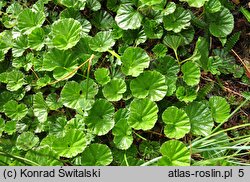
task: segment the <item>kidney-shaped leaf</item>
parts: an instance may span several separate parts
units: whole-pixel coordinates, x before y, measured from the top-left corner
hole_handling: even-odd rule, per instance
[[[110,74],[109,70],[106,68],[100,68],[96,69],[94,73],[96,81],[100,84],[103,85],[107,84],[110,80],[109,74]]]
[[[69,8],[73,8],[83,10],[85,8],[86,0],[60,0],[59,3]]]
[[[163,143],[160,149],[161,154],[162,152],[163,157],[158,161],[158,165],[163,166],[190,166],[190,161],[191,157],[190,152],[186,146],[181,142],[177,140],[173,140]]]
[[[30,34],[35,28],[40,27],[41,27],[43,23],[45,20],[45,14],[43,12],[39,11],[37,11],[35,12],[30,9],[25,9],[18,15],[17,20],[17,26],[21,31],[22,33],[26,34]]]
[[[143,18],[143,17],[139,12],[134,9],[132,5],[128,4],[122,4],[119,8],[116,15],[115,20],[120,28],[124,29],[125,30],[132,29],[136,29],[140,27],[141,26],[141,22]]]
[[[40,92],[36,94],[33,97],[33,107],[34,115],[38,118],[39,122],[45,122],[47,120],[48,112],[48,106],[43,97],[43,94]]]
[[[226,99],[218,96],[213,96],[211,97],[210,97],[209,101],[209,105],[211,109],[212,113],[212,115],[214,119],[217,123],[225,122],[225,121],[228,117],[230,114],[230,106],[227,102]]]
[[[5,115],[14,120],[20,120],[24,117],[25,117],[28,112],[28,110],[25,104],[21,103],[22,104],[18,104],[15,100],[12,100],[8,101],[4,106],[3,108]]]
[[[60,19],[52,24],[52,30],[51,34],[52,38],[52,42],[53,44],[57,49],[64,50],[71,48],[76,45],[79,40],[80,40],[82,31],[82,27],[80,22],[71,18],[63,18],[65,19]]]
[[[87,145],[86,137],[84,133],[82,131],[74,129],[69,129],[64,132],[63,136],[56,138],[54,138],[53,142],[51,147],[59,156],[64,157],[70,158],[75,156],[80,153],[83,152]]]
[[[216,37],[225,37],[231,33],[234,27],[234,18],[230,11],[226,8],[223,7],[219,12],[214,13],[210,13],[208,16],[209,25],[209,29],[212,35],[213,35]]]
[[[131,75],[135,77],[136,77],[141,73],[142,73],[145,68],[148,68],[150,60],[150,58],[146,52],[142,48],[136,47],[128,47],[125,51],[121,57],[122,65],[122,72],[126,75]]]
[[[200,80],[200,70],[197,64],[193,62],[186,62],[186,63],[182,65],[181,70],[183,74],[183,80],[188,84],[186,85],[193,86],[194,86],[198,84]]]
[[[108,83],[105,85],[104,86],[102,91],[105,98],[110,101],[120,101],[118,100],[122,99],[123,95],[126,91],[126,84],[124,80],[122,79],[114,79],[112,80]]]
[[[78,159],[77,157],[76,163],[77,165],[86,166],[106,166],[110,164],[113,160],[112,152],[111,151],[107,145],[95,143],[90,145],[84,150],[84,151]]]
[[[164,27],[167,31],[174,31],[176,33],[180,32],[183,29],[185,29],[190,26],[191,15],[190,14],[188,11],[181,7],[178,7],[174,12],[174,13],[168,15],[163,17],[163,21]]]
[[[207,136],[211,131],[214,125],[210,109],[205,104],[198,102],[191,102],[185,109],[185,110],[190,120],[191,126],[191,131],[194,135],[198,135]]]
[[[111,31],[100,31],[102,32],[98,32],[91,40],[89,44],[90,48],[94,51],[101,52],[105,52],[109,50],[113,45],[114,47],[115,41],[114,39],[113,39]]]
[[[197,96],[197,92],[196,92],[195,88],[186,86],[187,87],[181,86],[179,86],[176,91],[176,95],[179,100],[182,101],[187,102],[185,103],[191,102],[195,100]]]
[[[190,5],[189,6],[198,8],[202,7],[205,3],[206,2],[210,0],[181,0],[179,1],[186,2]]]
[[[132,129],[128,124],[126,119],[122,118],[117,122],[112,130],[112,134],[114,135],[114,140],[113,140],[117,148],[122,150],[126,150],[130,147],[133,142]]]
[[[21,71],[17,70],[13,70],[13,71],[7,73],[6,79],[7,85],[7,87],[6,85],[7,90],[12,91],[16,91],[20,89],[25,83],[24,75]]]
[[[174,138],[178,139],[184,137],[190,130],[190,121],[187,115],[184,110],[178,108],[174,106],[170,106],[172,107],[169,107],[163,112],[162,117],[164,123],[166,123],[166,125],[164,131],[165,135],[169,138]]]
[[[38,51],[42,49],[44,45],[45,33],[43,29],[39,27],[37,28],[35,28],[28,36],[28,43],[29,47],[33,49],[38,50]]]
[[[137,98],[144,98],[148,97],[149,99],[153,101],[157,101],[161,100],[165,97],[167,90],[167,86],[165,83],[165,77],[160,73],[156,71],[145,71],[136,78],[135,79],[131,81],[130,88],[132,92],[132,95]]]
[[[133,128],[137,130],[141,130],[140,129],[144,130],[148,130],[154,127],[155,124],[158,118],[157,112],[158,114],[158,108],[156,103],[146,98],[144,99],[136,99],[132,101],[129,108],[130,112],[128,120],[128,124]]]
[[[85,122],[90,130],[95,134],[99,136],[107,134],[114,126],[115,122],[114,121],[114,108],[112,104],[106,100],[102,99],[98,99],[100,100],[96,100],[89,112]]]
[[[74,71],[77,67],[78,63],[77,62],[77,57],[73,55],[73,53],[69,50],[64,50],[66,51],[55,49],[53,49],[51,50],[45,54],[45,56],[43,60],[43,70],[49,71],[53,71],[53,75],[56,80],[66,77],[69,78],[73,76],[74,75]]]
[[[27,151],[28,150],[35,146],[39,141],[39,138],[33,134],[34,133],[27,131],[29,132],[25,132],[21,134],[17,137],[16,143],[16,147],[19,149]]]

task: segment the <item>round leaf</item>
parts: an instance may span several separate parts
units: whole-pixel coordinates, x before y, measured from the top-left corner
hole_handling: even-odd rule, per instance
[[[12,71],[8,73],[6,78],[7,84],[7,86],[6,86],[9,91],[16,91],[18,90],[25,84],[24,75],[21,71],[15,70]]]
[[[108,69],[106,68],[98,68],[94,73],[96,81],[100,84],[103,85],[107,84],[110,80],[109,74],[110,74]]]
[[[190,120],[191,126],[191,132],[195,135],[200,135],[205,136],[209,135],[214,125],[210,109],[204,104],[199,102],[191,102],[185,109],[185,110]]]
[[[96,100],[89,112],[88,116],[85,121],[89,129],[95,134],[99,136],[107,134],[114,126],[115,122],[114,121],[114,108],[112,104],[106,100],[102,99],[98,99],[100,100]]]
[[[184,110],[178,108],[174,106],[170,106],[172,107],[169,107],[163,112],[162,117],[164,123],[166,123],[166,125],[164,131],[165,135],[169,138],[174,138],[179,139],[185,136],[190,130],[190,121],[187,115]]]
[[[230,11],[226,8],[223,7],[219,12],[214,13],[210,13],[208,16],[209,25],[209,29],[212,35],[216,37],[225,37],[231,33],[234,27],[234,18]]]
[[[180,69],[178,64],[176,60],[173,57],[169,56],[165,56],[161,58],[159,58],[153,62],[154,68],[162,74],[166,76],[166,78],[171,77],[177,77],[177,73],[178,74]]]
[[[89,45],[92,50],[94,51],[101,52],[105,52],[109,50],[110,48],[114,46],[115,42],[115,41],[112,36],[112,33],[109,31],[100,31],[102,32],[98,32],[91,40]]]
[[[45,122],[47,120],[48,112],[48,107],[45,101],[41,92],[38,93],[33,96],[33,102],[34,114],[38,119],[41,122]]]
[[[117,122],[112,130],[112,134],[114,135],[114,143],[118,149],[125,150],[126,150],[132,145],[133,141],[132,130],[130,126],[128,125],[127,120],[123,118],[124,119],[121,119]]]
[[[162,153],[163,157],[158,161],[158,165],[163,166],[190,166],[190,161],[191,155],[190,157],[190,152],[186,146],[181,142],[177,140],[171,140],[162,144],[160,151]]]
[[[182,65],[181,70],[183,74],[183,80],[188,84],[186,85],[193,86],[194,86],[198,84],[200,80],[200,70],[197,64],[196,64],[192,62],[186,62],[186,63]]]
[[[28,112],[28,110],[25,104],[21,103],[23,104],[18,104],[16,101],[12,100],[8,102],[4,105],[3,109],[6,115],[10,118],[14,120],[20,120],[24,117],[25,117]]]
[[[116,15],[115,20],[120,28],[124,29],[125,30],[132,29],[136,29],[140,27],[141,26],[141,22],[143,18],[143,16],[137,11],[131,6],[133,5],[127,4],[122,4],[119,8]]]
[[[59,161],[59,158],[57,154],[48,146],[41,146],[35,149],[36,150],[31,150],[26,153],[25,158],[30,160],[40,165],[41,166],[62,166],[63,164],[63,163]]]
[[[177,7],[174,13],[168,15],[163,17],[163,21],[164,27],[167,31],[174,31],[176,33],[180,32],[183,29],[185,29],[190,26],[191,15],[190,14],[188,11],[181,7]]]
[[[195,100],[197,96],[197,93],[195,89],[191,87],[186,86],[186,87],[183,86],[179,86],[176,91],[176,95],[179,100],[182,101],[187,102],[185,103],[191,102]]]
[[[64,50],[71,48],[76,45],[79,40],[80,40],[82,31],[82,27],[80,23],[80,22],[71,18],[63,18],[65,19],[60,19],[52,24],[52,33],[51,31],[52,38],[52,42],[53,44],[57,49]]]
[[[33,49],[38,50],[38,51],[42,49],[44,45],[45,35],[45,33],[43,29],[39,27],[40,28],[35,28],[28,36],[28,43],[29,47]]]
[[[69,8],[73,8],[83,10],[85,7],[86,0],[62,0],[58,1],[61,2],[59,3]]]
[[[122,72],[126,75],[131,75],[135,77],[136,77],[141,73],[142,73],[144,69],[149,67],[150,58],[146,52],[141,48],[137,47],[128,47],[125,51],[123,55],[121,56],[122,66]]]
[[[108,83],[105,85],[104,86],[102,91],[105,98],[110,101],[120,101],[118,100],[122,99],[123,95],[126,91],[126,84],[124,80],[122,79],[114,79],[112,80]]]
[[[158,108],[156,103],[146,98],[144,99],[136,99],[132,101],[129,108],[130,112],[128,120],[128,124],[133,128],[137,130],[141,130],[140,129],[144,130],[148,130],[154,127],[155,124],[158,118],[157,112],[158,114]]]
[[[202,7],[205,3],[206,1],[210,1],[208,0],[179,0],[182,2],[186,2],[190,5],[189,6],[198,8]]]
[[[41,27],[43,23],[45,20],[45,14],[43,12],[39,11],[37,11],[35,12],[30,9],[25,9],[18,15],[17,20],[17,26],[22,32],[22,33],[26,34],[30,34],[35,28],[40,27]]]
[[[167,87],[165,83],[165,77],[158,72],[156,71],[146,71],[141,74],[135,79],[131,81],[130,86],[131,92],[132,90],[132,95],[137,98],[144,98],[148,97],[149,99],[153,101],[157,101],[162,100],[165,96],[167,91]]]
[[[107,145],[94,143],[88,146],[81,155],[81,157],[77,158],[77,164],[83,166],[106,166],[110,164],[113,160],[112,152],[111,151]]]
[[[17,137],[16,143],[16,147],[21,150],[27,151],[28,150],[35,146],[39,141],[39,138],[36,136],[31,132],[25,132],[23,133]]]
[[[66,131],[62,137],[56,138],[54,139],[51,147],[59,156],[64,157],[70,158],[75,156],[80,153],[83,152],[87,145],[86,137],[84,133],[82,131],[74,129],[70,129]]]
[[[230,106],[227,102],[226,99],[218,96],[214,96],[210,97],[209,101],[209,105],[211,109],[212,115],[214,119],[217,123],[225,122],[225,121],[228,117],[230,114]]]

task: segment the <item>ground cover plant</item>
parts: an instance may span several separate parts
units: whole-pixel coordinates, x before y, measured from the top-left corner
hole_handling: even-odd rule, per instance
[[[249,87],[250,83],[249,52],[249,17],[248,4],[244,1],[210,0],[168,0],[39,0],[35,1],[19,0],[13,1],[1,0],[0,6],[0,165],[105,165],[132,166],[165,165],[169,166],[212,165],[250,165]]]

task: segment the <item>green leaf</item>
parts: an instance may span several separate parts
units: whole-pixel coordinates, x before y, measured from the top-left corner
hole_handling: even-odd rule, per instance
[[[28,40],[27,35],[22,35],[20,36],[15,39],[14,40],[13,46],[12,49],[12,53],[13,57],[18,57],[22,56],[24,52],[28,47]]]
[[[242,7],[241,6],[240,10],[243,15],[244,15],[248,22],[250,22],[250,12],[246,9]]]
[[[39,138],[31,132],[29,131],[27,132],[25,132],[21,134],[17,137],[16,143],[16,147],[20,150],[22,150],[26,151],[32,148],[39,142]]]
[[[17,20],[17,25],[18,29],[20,29],[22,33],[26,34],[30,34],[35,28],[40,27],[41,27],[43,23],[45,20],[45,14],[43,12],[39,11],[35,12],[30,9],[25,9],[18,15]]]
[[[122,118],[117,122],[112,130],[112,134],[114,135],[114,140],[113,138],[114,143],[118,149],[125,150],[126,150],[131,146],[133,142],[132,129],[128,124],[126,119]]]
[[[191,126],[191,130],[192,134],[200,136],[199,135],[205,136],[209,135],[214,125],[211,112],[207,105],[204,104],[200,102],[191,102],[185,109],[185,110],[190,120]]]
[[[109,78],[110,73],[108,69],[106,68],[99,68],[97,69],[96,69],[94,73],[96,81],[103,86],[103,85],[107,84],[110,80],[110,76]]]
[[[89,45],[92,50],[94,51],[101,52],[105,52],[109,50],[110,48],[114,46],[115,42],[115,40],[113,39],[111,31],[100,31],[102,32],[98,32],[91,40]]]
[[[156,56],[156,57],[160,58],[165,57],[166,53],[167,53],[168,49],[164,44],[156,44],[152,50],[153,52]]]
[[[213,117],[216,122],[219,123],[225,122],[228,117],[230,114],[230,106],[227,102],[226,99],[218,96],[211,96],[209,100],[209,104],[212,114]]]
[[[165,96],[167,91],[167,87],[165,83],[165,77],[160,73],[156,71],[144,71],[143,73],[138,76],[138,77],[131,81],[130,86],[131,92],[132,90],[132,95],[137,98],[146,98],[146,97],[153,101],[158,101],[162,100]]]
[[[170,14],[174,13],[174,12],[176,9],[176,4],[173,2],[168,2],[168,5],[167,3],[166,7],[162,12],[163,15],[166,16]]]
[[[97,11],[93,13],[93,18],[91,20],[92,25],[93,25],[99,29],[102,30],[108,30],[110,29],[114,26],[115,22],[112,16],[106,11],[100,10],[102,11]]]
[[[144,29],[144,31],[146,35],[149,39],[160,39],[162,37],[163,33],[163,29],[161,25],[161,23],[160,25],[157,21],[153,20],[146,19],[143,23]]]
[[[94,143],[88,146],[81,155],[81,156],[76,159],[76,163],[77,165],[86,166],[106,166],[110,164],[113,160],[112,152],[111,151],[107,145]]]
[[[182,2],[186,2],[190,5],[189,6],[198,8],[202,7],[205,3],[206,2],[210,0],[179,0]]]
[[[73,8],[81,10],[83,10],[85,7],[86,0],[59,0],[59,3],[69,8]]]
[[[43,67],[42,69],[46,71],[53,71],[53,77],[57,80],[64,78],[70,79],[76,72],[73,71],[77,68],[78,62],[77,63],[77,58],[73,53],[73,52],[69,50],[64,50],[66,51],[55,49],[51,49],[50,51],[45,54],[43,61]]]
[[[35,28],[28,36],[28,43],[29,47],[38,51],[42,49],[44,45],[45,36],[45,32],[44,31],[42,28],[38,27],[39,28]]]
[[[179,139],[184,137],[190,130],[190,121],[187,115],[184,110],[178,108],[174,106],[170,106],[172,107],[169,107],[163,112],[162,117],[163,121],[166,125],[164,131],[165,135],[169,138],[174,138]]]
[[[89,8],[93,11],[97,11],[101,9],[101,2],[100,4],[99,0],[87,0],[86,8],[87,6]]]
[[[223,7],[222,6],[220,2],[220,0],[210,0],[205,4],[205,8],[207,12],[211,13],[215,13],[219,11],[221,11],[219,10]]]
[[[190,152],[186,146],[181,142],[177,140],[171,140],[162,144],[160,151],[162,153],[163,157],[158,161],[158,165],[161,166],[190,166],[190,162],[191,156]]]
[[[105,85],[104,86],[102,91],[105,98],[110,101],[120,101],[118,100],[122,99],[123,95],[126,91],[126,84],[124,80],[122,79],[112,79],[110,82]]]
[[[5,122],[0,116],[0,137],[2,137],[2,133],[4,130],[5,126]]]
[[[178,62],[172,57],[168,55],[166,56],[165,56],[161,58],[156,59],[153,63],[154,66],[157,71],[158,71],[162,74],[166,76],[166,78],[169,77],[177,77],[178,72],[179,74],[180,68]]]
[[[190,87],[186,86],[186,87],[183,86],[179,86],[176,91],[176,95],[179,100],[182,101],[187,102],[185,103],[191,102],[195,100],[197,96],[197,90],[196,92],[195,88]]]
[[[4,106],[3,109],[6,115],[10,118],[14,120],[20,120],[24,117],[25,117],[28,112],[28,110],[25,104],[21,103],[22,104],[19,104],[15,101],[13,100],[8,101]]]
[[[52,42],[53,44],[57,49],[64,50],[71,48],[76,45],[79,40],[80,40],[82,31],[82,27],[79,21],[75,20],[71,18],[63,18],[65,19],[60,19],[53,23],[51,29]]]
[[[74,129],[68,129],[70,130],[66,130],[63,136],[54,139],[51,147],[59,156],[69,158],[74,157],[80,153],[82,153],[86,147],[87,145],[87,141],[86,136],[82,131]]]
[[[142,48],[136,47],[128,47],[124,52],[122,56],[121,55],[122,67],[122,72],[126,75],[133,75],[131,76],[136,77],[141,73],[142,73],[144,69],[149,67],[150,58],[146,52]]]
[[[139,147],[139,150],[143,157],[147,160],[158,157],[159,155],[160,157],[160,143],[157,141],[142,141]]]
[[[193,62],[186,62],[186,63],[182,65],[181,70],[183,74],[183,80],[188,84],[186,85],[193,86],[197,85],[200,81],[200,70],[198,66],[198,65]]]
[[[9,91],[16,91],[20,89],[25,84],[24,75],[21,71],[17,70],[14,70],[8,73],[6,78],[7,84],[7,86],[6,86]]]
[[[168,31],[174,31],[176,33],[180,32],[183,29],[185,29],[190,26],[191,15],[190,15],[188,11],[181,7],[177,7],[174,13],[168,15],[163,17],[163,22],[164,28]]]
[[[183,39],[181,36],[168,34],[164,37],[163,42],[163,43],[175,51],[177,51],[178,47],[182,44],[184,40]]]
[[[63,103],[59,101],[59,96],[57,94],[53,93],[52,93],[48,95],[46,99],[46,103],[49,109],[52,110],[56,110],[62,107],[63,105]]]
[[[33,97],[33,107],[34,115],[38,118],[39,122],[45,122],[47,120],[48,112],[48,108],[47,104],[44,99],[43,96],[44,95],[40,92],[36,94]]]
[[[157,112],[158,114],[158,108],[156,103],[146,98],[144,99],[136,99],[132,101],[129,108],[130,112],[128,120],[128,124],[133,128],[137,130],[143,129],[144,131],[153,128],[158,118]]]
[[[91,130],[93,134],[95,134],[99,136],[107,134],[114,126],[115,122],[114,121],[114,107],[111,103],[106,100],[102,99],[98,99],[100,100],[96,100],[89,112],[85,122],[90,130]]]
[[[16,133],[16,121],[9,121],[5,123],[5,125],[4,132],[8,134],[8,135],[12,135],[15,131]]]
[[[80,84],[74,81],[67,82],[63,88],[61,92],[61,95],[60,100],[63,104],[65,106],[69,108],[76,109],[84,109],[88,108],[88,105],[91,104],[89,99],[94,99],[95,96],[98,92],[98,87],[96,83],[91,79],[89,79],[88,88],[88,91],[87,89],[87,81],[85,80],[82,82]],[[88,92],[88,100],[86,100],[86,96],[87,90]]]
[[[46,145],[47,146],[41,146],[33,150],[30,150],[26,153],[25,158],[30,160],[40,165],[41,166],[62,166],[63,164],[59,159],[59,157],[50,147]]]
[[[131,4],[122,4],[119,8],[116,15],[115,20],[120,28],[125,29],[123,30],[134,29],[138,29],[141,25],[141,24],[143,17],[139,12],[135,10]]]
[[[223,7],[219,12],[213,13],[208,15],[209,27],[210,32],[213,36],[218,37],[225,37],[231,33],[234,27],[234,18],[230,11],[226,8]]]

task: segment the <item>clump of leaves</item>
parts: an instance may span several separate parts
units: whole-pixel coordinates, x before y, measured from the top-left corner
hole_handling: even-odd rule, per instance
[[[230,52],[240,37],[240,31],[232,34],[234,27],[234,16],[224,1],[216,0],[182,0],[178,3],[159,0],[149,1],[144,0],[128,1],[106,0],[52,1],[36,0],[33,4],[26,1],[0,2],[1,18],[0,51],[0,161],[7,165],[134,165],[213,165],[223,157],[226,165],[236,163],[246,164],[236,157],[249,149],[249,142],[245,143],[250,136],[230,138],[227,131],[242,127],[248,127],[248,123],[228,129],[222,127],[236,111],[250,99],[245,95],[245,101],[233,112],[234,106],[230,105],[217,86],[224,88],[219,79],[228,75],[245,83],[246,75],[242,66],[238,65]],[[203,159],[191,158],[197,152]],[[246,11],[242,8],[242,12],[247,17]],[[219,138],[225,142],[215,141]]]

